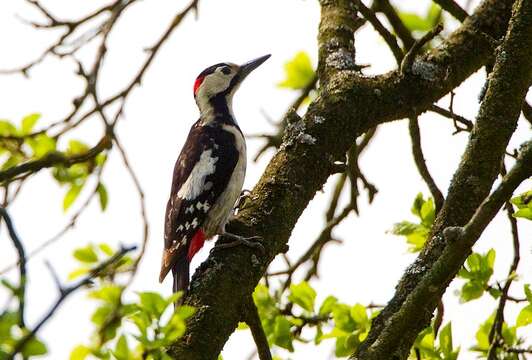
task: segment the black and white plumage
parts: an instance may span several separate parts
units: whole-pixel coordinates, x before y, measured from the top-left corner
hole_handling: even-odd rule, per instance
[[[203,245],[204,241],[218,234],[226,234],[241,240],[246,239],[225,232],[225,225],[231,216],[234,205],[242,189],[246,168],[246,150],[245,139],[232,113],[232,98],[244,78],[267,59],[269,54],[241,66],[230,63],[220,63],[207,68],[198,76],[194,85],[194,95],[200,111],[200,118],[192,127],[175,165],[170,196],[167,204],[165,222],[165,244],[159,281],[162,282],[171,269],[174,277],[173,291],[186,290],[189,282],[189,265],[193,256]]]

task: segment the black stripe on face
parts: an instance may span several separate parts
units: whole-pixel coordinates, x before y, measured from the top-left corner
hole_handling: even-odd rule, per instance
[[[217,113],[229,113],[226,96],[235,88],[240,81],[240,76],[238,73],[232,78],[228,88],[223,91],[214,95],[214,96],[210,98],[210,103]]]

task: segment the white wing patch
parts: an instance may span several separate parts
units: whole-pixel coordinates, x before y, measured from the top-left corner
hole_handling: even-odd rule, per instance
[[[218,160],[218,157],[212,157],[212,150],[210,149],[202,153],[199,160],[192,170],[189,176],[178,192],[177,196],[183,199],[192,200],[199,196],[205,189],[205,181],[206,177],[214,173],[216,168],[215,164]]]

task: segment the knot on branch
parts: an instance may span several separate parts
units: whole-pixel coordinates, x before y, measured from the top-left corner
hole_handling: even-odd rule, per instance
[[[448,227],[443,230],[443,236],[447,243],[454,243],[458,241],[463,235],[464,230],[462,227],[454,226],[452,227]]]

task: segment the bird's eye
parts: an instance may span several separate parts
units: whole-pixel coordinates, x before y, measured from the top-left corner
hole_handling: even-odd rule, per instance
[[[225,66],[225,68],[224,66],[221,70],[223,74],[228,75],[232,72],[231,71],[230,67]]]

